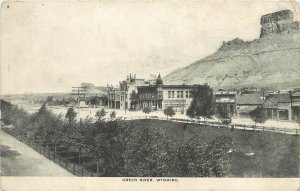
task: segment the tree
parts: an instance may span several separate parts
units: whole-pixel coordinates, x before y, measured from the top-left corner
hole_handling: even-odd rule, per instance
[[[93,105],[99,105],[100,104],[99,97],[97,96],[93,96],[90,100],[90,104]]]
[[[97,159],[97,173],[99,173],[101,165],[103,171],[103,176],[121,176],[122,170],[123,172],[124,162],[125,140],[128,137],[123,133],[126,129],[124,125],[124,121],[119,118],[115,120],[106,122],[102,121],[96,122],[89,135],[87,147],[90,153],[94,155]]]
[[[192,137],[182,143],[179,147],[176,152],[176,159],[178,159],[173,161],[176,163],[176,176],[187,177],[202,177],[206,174],[205,173],[206,166],[204,153],[206,148],[207,148],[207,144],[203,141],[202,142],[202,138],[196,135],[193,135]]]
[[[151,111],[151,107],[144,107],[143,110],[144,113],[149,114]]]
[[[103,117],[105,116],[107,112],[102,108],[102,109],[96,112],[95,116],[97,117],[97,121],[100,121],[102,118]]]
[[[217,115],[221,122],[221,123],[226,125],[230,124],[232,120],[230,115],[227,109],[221,106],[220,105],[217,109]]]
[[[49,103],[53,102],[53,96],[49,96],[46,98],[46,102]]]
[[[38,112],[33,115],[33,121],[32,119],[33,125],[33,127],[37,130],[36,135],[39,135],[42,139],[43,142],[45,142],[47,147],[48,147],[50,140],[50,135],[52,131],[53,128],[55,128],[53,124],[54,116],[55,115],[48,110],[47,110],[46,106],[45,102],[41,107]]]
[[[204,153],[204,161],[203,163],[205,168],[204,170],[204,174],[202,174],[206,177],[222,177],[230,175],[231,160],[232,152],[234,146],[232,137],[225,136],[223,135],[210,142],[206,148]]]
[[[164,112],[164,113],[167,117],[167,119],[169,115],[171,117],[175,115],[175,111],[174,111],[173,107],[169,106],[165,108],[163,112]]]
[[[110,114],[110,118],[113,119],[117,118],[116,117],[116,112],[114,111],[113,110]]]
[[[174,164],[175,153],[175,149],[174,142],[170,141],[163,131],[159,130],[159,131],[153,129],[148,126],[150,125],[146,123],[147,126],[142,128],[138,130],[132,129],[130,133],[127,137],[125,155],[125,172],[124,176],[143,177],[157,177],[174,176],[175,162]]]
[[[90,131],[92,124],[92,118],[88,117],[83,120],[81,118],[80,121],[71,126],[68,127],[67,134],[67,143],[78,149],[78,162],[80,165],[81,161],[81,153],[82,149],[88,146],[88,142],[90,137]]]
[[[66,126],[64,122],[62,116],[63,118],[62,114],[59,114],[58,116],[53,119],[53,122],[54,128],[52,128],[52,131],[50,135],[50,139],[51,141],[54,145],[54,152],[57,152],[57,146],[59,145],[61,148],[62,146],[67,141],[65,140],[66,136]]]
[[[268,118],[267,113],[264,108],[258,107],[257,108],[249,112],[250,116],[256,124],[257,123],[264,123]]]
[[[210,86],[209,87],[206,83],[205,85],[198,85],[192,92],[193,99],[187,111],[187,115],[192,118],[196,117],[198,118],[201,116],[208,118],[213,114],[213,91]]]
[[[74,109],[75,108],[71,107],[67,110],[67,112],[65,116],[65,117],[68,121],[70,126],[72,123],[73,122],[74,122],[77,115],[77,114]]]
[[[130,94],[130,102],[131,100],[130,105],[130,110],[135,111],[136,109],[138,97],[138,95],[134,89]]]

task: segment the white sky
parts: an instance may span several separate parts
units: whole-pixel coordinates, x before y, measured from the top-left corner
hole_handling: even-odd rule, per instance
[[[1,15],[1,94],[13,93],[36,92],[70,92],[72,86],[76,86],[83,82],[91,82],[97,85],[115,84],[126,78],[127,68],[129,73],[135,73],[140,78],[148,78],[150,73],[155,74],[160,72],[163,76],[180,67],[184,67],[214,52],[225,41],[238,37],[244,40],[252,40],[259,37],[260,29],[260,17],[265,14],[284,9],[290,9],[299,17],[300,13],[299,7],[295,2],[287,1],[204,1],[148,2],[144,1],[140,2],[127,1],[123,3],[119,1],[111,2],[102,1],[76,2],[64,1],[66,2],[6,2],[2,4]]]

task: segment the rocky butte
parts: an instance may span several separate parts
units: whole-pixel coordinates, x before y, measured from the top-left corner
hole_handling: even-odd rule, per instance
[[[184,68],[177,69],[164,77],[164,83],[169,84],[199,84],[207,83],[216,88],[268,87],[276,89],[300,87],[300,42],[299,21],[294,21],[294,15],[292,11],[288,10],[279,11],[261,16],[261,30],[260,37],[252,41],[244,41],[238,38],[223,43],[219,49],[215,53],[197,61]]]
[[[284,33],[287,34],[299,31],[299,21],[293,21],[294,17],[294,15],[292,11],[288,10],[284,10],[268,14],[261,17],[261,23],[262,27],[261,29],[260,38],[266,37],[266,36],[274,34],[280,34]]]

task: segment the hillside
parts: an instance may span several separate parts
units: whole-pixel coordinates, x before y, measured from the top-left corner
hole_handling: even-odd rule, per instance
[[[288,10],[262,15],[261,24],[262,25],[260,38],[250,41],[244,41],[238,38],[228,42],[223,42],[222,46],[213,54],[197,61],[187,67],[178,69],[164,77],[164,84],[202,84],[207,83],[216,88],[266,87],[277,88],[292,88],[300,86],[300,44],[299,21],[293,21],[293,13]]]

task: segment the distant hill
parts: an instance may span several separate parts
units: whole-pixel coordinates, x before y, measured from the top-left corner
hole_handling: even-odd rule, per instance
[[[299,21],[293,21],[294,14],[289,9],[262,16],[261,21],[262,26],[261,31],[260,38],[252,41],[244,41],[238,38],[232,40],[228,42],[223,42],[222,46],[217,51],[211,55],[199,60],[192,64],[184,68],[177,69],[164,77],[164,84],[202,84],[207,83],[216,88],[232,88],[253,87],[288,88],[300,87],[300,44]]]

